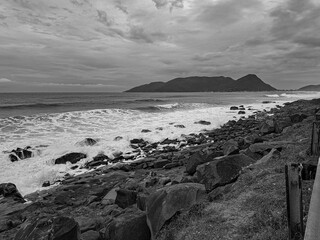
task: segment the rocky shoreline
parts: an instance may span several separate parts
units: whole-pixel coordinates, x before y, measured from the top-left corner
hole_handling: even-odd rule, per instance
[[[91,171],[77,176],[65,176],[60,185],[48,189],[23,196],[18,191],[13,183],[0,183],[0,239],[73,239],[92,240],[107,239],[118,240],[122,239],[139,240],[156,239],[163,228],[173,217],[197,204],[209,204],[216,201],[229,192],[244,172],[256,166],[262,166],[281,156],[283,149],[298,143],[287,136],[297,124],[310,124],[320,106],[320,99],[307,101],[302,100],[276,107],[268,112],[258,112],[254,115],[235,121],[230,121],[218,129],[185,136],[183,140],[169,139],[155,143],[149,143],[142,139],[131,139],[131,146],[134,150],[130,153],[114,153],[112,158],[102,154],[98,155],[85,165]],[[55,164],[62,164],[68,161],[75,163],[86,156],[80,153],[71,153],[55,160]],[[307,176],[314,174],[314,164],[309,161],[307,148],[303,156]],[[29,156],[30,148],[14,150],[23,157],[25,152]],[[78,144],[94,145],[94,139],[87,139]],[[198,124],[209,125],[204,120]],[[241,112],[244,106],[238,106]],[[277,174],[283,174],[280,168]],[[133,162],[137,157],[141,158]],[[112,167],[107,163],[113,163]]]

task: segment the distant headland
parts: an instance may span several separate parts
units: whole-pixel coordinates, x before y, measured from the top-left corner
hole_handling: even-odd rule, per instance
[[[257,75],[253,74],[249,74],[236,80],[229,77],[219,76],[210,77],[202,76],[196,76],[181,78],[176,78],[171,80],[167,82],[154,82],[147,84],[141,85],[128,90],[125,92],[227,92],[250,91],[273,91],[277,89],[266,83],[261,80]]]

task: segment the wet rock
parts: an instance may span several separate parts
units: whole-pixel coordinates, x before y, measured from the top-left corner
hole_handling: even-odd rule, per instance
[[[163,129],[163,127],[157,127],[156,130],[162,131]]]
[[[42,187],[46,187],[50,186],[50,181],[45,181],[42,185]]]
[[[197,168],[197,173],[196,171],[198,182],[205,185],[207,191],[211,191],[219,186],[223,186],[230,183],[234,182],[238,177],[242,169],[247,166],[255,162],[255,160],[247,156],[242,154],[232,155],[221,158],[211,162],[200,165]]]
[[[57,217],[53,219],[53,220],[50,239],[55,240],[80,240],[80,229],[78,224],[73,218],[65,217]]]
[[[15,184],[11,183],[1,183],[0,186],[0,197],[1,195],[6,198],[10,197],[14,200],[18,202],[25,202],[24,198],[22,196],[19,192]]]
[[[197,152],[193,154],[185,161],[186,172],[190,175],[193,175],[196,171],[197,166],[206,162],[206,157],[205,155],[200,153],[201,152]]]
[[[85,139],[77,143],[77,145],[82,146],[92,146],[96,144],[97,142],[97,140],[90,138],[85,138]]]
[[[112,153],[112,154],[114,158],[115,159],[116,159],[122,156],[123,152],[121,151],[116,151]]]
[[[146,220],[146,214],[142,211],[136,208],[128,208],[118,216],[109,222],[104,233],[104,239],[113,240],[150,240],[150,231],[147,225]]]
[[[31,158],[33,154],[31,150],[29,149],[32,148],[28,146],[28,147],[23,148],[25,149],[19,148],[15,149],[10,152],[14,154],[10,154],[9,156],[10,160],[16,161],[20,159],[21,160],[29,158]]]
[[[148,129],[147,129],[142,129],[141,132],[143,133],[147,133],[152,131]]]
[[[230,140],[226,142],[223,146],[223,151],[224,155],[228,155],[237,154],[239,153],[239,146],[237,141],[233,140]]]
[[[11,162],[15,162],[19,160],[19,159],[15,154],[11,154],[10,153],[9,158]]]
[[[127,208],[127,207],[132,205],[136,203],[137,197],[137,192],[135,191],[124,189],[119,189],[115,192],[117,192],[117,195],[115,200],[115,204],[122,208]]]
[[[167,187],[162,188],[157,191],[150,196],[147,201],[146,211],[147,213],[147,222],[151,232],[152,240],[162,227],[164,223],[175,215],[179,211],[190,208],[191,206],[195,204],[206,200],[207,196],[203,185],[194,183],[185,183],[181,184],[178,184]]]
[[[236,106],[232,106],[231,105],[230,110],[238,110],[240,109]]]
[[[66,164],[66,162],[69,162],[73,164],[87,157],[87,155],[82,153],[69,153],[61,157],[56,159],[55,162],[55,164]]]
[[[178,125],[174,125],[174,127],[179,128],[185,128],[185,126],[181,124],[176,124]]]
[[[123,139],[123,137],[119,136],[118,136],[114,138],[114,141],[119,141]]]
[[[246,112],[242,110],[238,111],[238,114],[246,114]]]
[[[202,120],[199,121],[193,123],[197,124],[206,125],[211,125],[211,122]]]

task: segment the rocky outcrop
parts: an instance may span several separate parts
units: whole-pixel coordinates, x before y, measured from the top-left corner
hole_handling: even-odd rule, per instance
[[[16,201],[21,202],[25,202],[24,198],[22,196],[18,190],[15,184],[11,183],[1,183],[0,186],[0,197],[1,195],[6,198],[8,198],[9,197]]]
[[[148,198],[146,207],[147,215],[147,222],[151,232],[152,238],[153,239],[166,221],[173,217],[177,212],[190,207],[195,204],[206,200],[207,196],[203,185],[195,183],[185,183],[181,184],[178,184],[160,189],[154,193]]]
[[[22,148],[24,149],[21,148],[13,149],[9,155],[9,157],[10,161],[14,162],[16,161],[25,159],[30,158],[33,156],[33,152],[31,151],[31,147],[27,146],[29,147]]]
[[[76,163],[82,159],[86,158],[87,157],[86,154],[80,153],[69,153],[65,155],[62,155],[64,156],[58,158],[55,160],[55,164],[67,164],[65,163],[69,162],[73,164]]]
[[[223,186],[230,183],[234,182],[238,177],[242,169],[247,166],[255,162],[255,160],[243,154],[238,154],[236,155],[226,156],[211,162],[200,165],[197,168],[197,173],[196,171],[198,182],[204,184],[207,191],[211,191],[219,186]]]

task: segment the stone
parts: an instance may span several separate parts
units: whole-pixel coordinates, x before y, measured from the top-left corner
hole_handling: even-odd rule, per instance
[[[74,153],[69,153],[65,155],[61,156],[63,157],[58,158],[55,160],[55,164],[67,164],[65,163],[69,162],[73,164],[87,157],[87,155],[82,153],[78,153],[72,152]]]
[[[260,128],[260,132],[263,136],[264,135],[277,132],[278,131],[278,127],[276,121],[273,119],[269,119],[265,120],[262,124]]]
[[[269,153],[257,161],[256,164],[263,164],[268,163],[272,160],[274,159],[278,160],[280,157],[280,152],[276,149],[272,149]]]
[[[239,147],[238,142],[232,139],[228,141],[223,145],[223,151],[224,155],[229,156],[227,155],[238,154],[239,152]]]
[[[179,128],[185,128],[185,126],[181,124],[176,124],[178,125],[174,125],[174,127]]]
[[[141,132],[143,133],[147,133],[152,131],[148,129],[147,129],[142,129]]]
[[[163,169],[168,169],[166,170],[170,169],[175,168],[180,166],[180,163],[178,162],[171,162],[173,163],[169,163],[164,166]]]
[[[222,157],[214,161],[203,164],[198,166],[196,171],[198,182],[204,184],[207,191],[211,191],[217,187],[226,185],[233,182],[237,179],[239,175],[241,170],[245,167],[255,162],[255,160],[243,154],[236,154],[238,155],[233,155]]]
[[[146,213],[136,208],[127,208],[127,209],[107,224],[103,239],[114,240],[150,240],[150,231],[146,222]]]
[[[246,114],[246,112],[242,110],[238,111],[238,114]]]
[[[193,123],[196,124],[207,125],[211,125],[211,122],[202,120],[198,121]]]
[[[85,138],[85,139],[77,143],[77,145],[82,146],[92,146],[96,144],[97,144],[97,140],[90,138]]]
[[[230,110],[238,110],[240,109],[236,106],[232,106],[231,105]]]
[[[50,181],[45,181],[42,185],[42,187],[49,187],[50,185]]]
[[[294,115],[290,115],[290,118],[292,123],[297,123],[301,122],[308,117],[307,115],[303,114],[292,114]]]
[[[196,204],[207,200],[207,196],[203,185],[195,183],[182,183],[162,188],[153,193],[148,199],[146,208],[147,216],[147,222],[151,232],[152,240],[163,226],[165,222],[172,218],[179,211],[187,209]]]
[[[57,217],[53,219],[53,220],[50,237],[48,238],[51,240],[80,240],[80,229],[78,224],[73,218],[65,217]]]
[[[9,154],[9,158],[11,162],[14,162],[19,160],[19,158],[14,154]]]
[[[158,160],[154,162],[154,168],[163,168],[166,164],[170,163],[170,161],[165,159],[161,159],[163,160]]]
[[[90,230],[81,234],[81,240],[100,240],[100,236],[99,232],[92,230]]]
[[[132,205],[136,203],[137,197],[137,192],[135,191],[124,189],[118,189],[117,191],[116,189],[117,195],[115,200],[115,204],[122,208],[127,208],[127,207]]]
[[[200,153],[201,152],[197,152],[193,154],[185,161],[185,168],[187,169],[184,171],[190,175],[193,175],[196,171],[197,166],[203,163],[205,163],[206,156],[205,155]]]
[[[38,228],[38,221],[35,221],[31,223],[29,222],[24,223],[20,229],[16,234],[14,240],[47,240],[46,236],[43,236],[43,234]]]
[[[114,141],[119,141],[123,139],[123,137],[119,136],[118,136],[114,138]]]
[[[24,198],[22,196],[18,190],[15,184],[11,183],[1,183],[0,186],[0,197],[1,195],[6,198],[10,197],[14,200],[18,202],[25,202]]]

